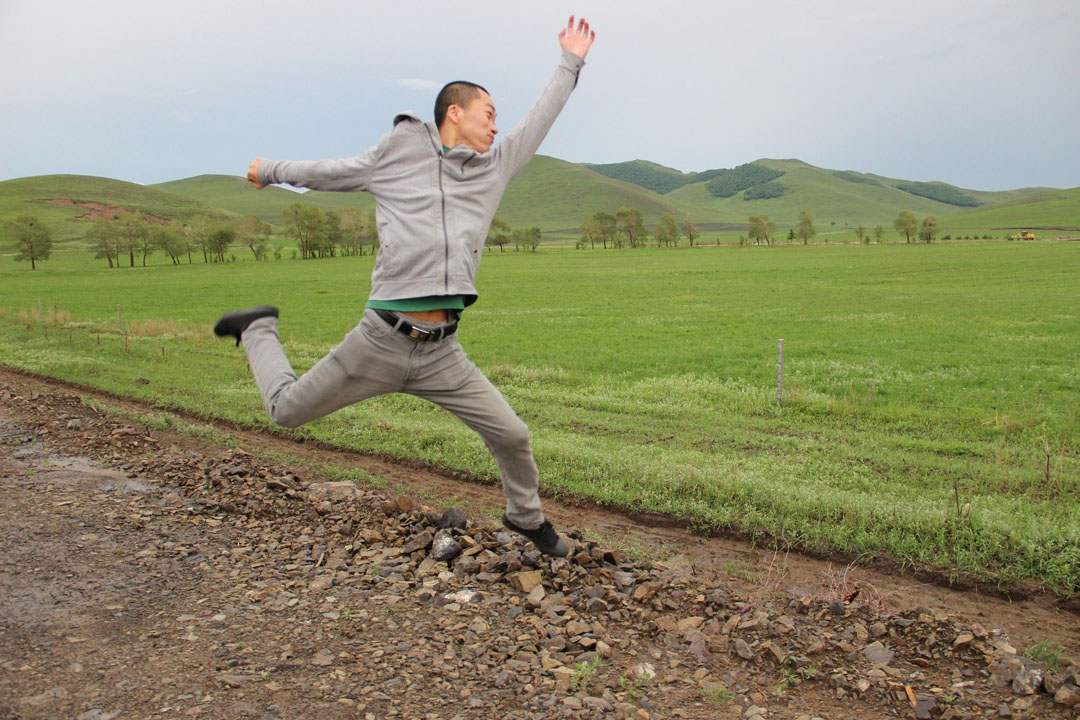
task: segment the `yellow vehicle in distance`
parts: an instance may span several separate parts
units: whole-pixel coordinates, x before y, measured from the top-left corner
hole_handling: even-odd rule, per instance
[[[1010,236],[1010,240],[1035,240],[1036,238],[1034,234],[1028,231],[1024,231]]]

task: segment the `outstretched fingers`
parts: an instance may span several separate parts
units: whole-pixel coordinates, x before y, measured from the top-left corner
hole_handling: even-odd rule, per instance
[[[567,26],[559,32],[560,43],[563,49],[578,55],[584,58],[595,39],[595,32],[591,28],[585,17],[579,18],[575,29],[575,15],[570,15]]]

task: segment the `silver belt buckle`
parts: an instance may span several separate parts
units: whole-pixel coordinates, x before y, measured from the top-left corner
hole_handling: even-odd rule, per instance
[[[426,342],[432,339],[436,334],[436,333],[414,326],[412,326],[408,335],[411,338],[420,342]]]

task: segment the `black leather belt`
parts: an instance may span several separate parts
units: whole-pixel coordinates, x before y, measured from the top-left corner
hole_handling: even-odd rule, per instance
[[[387,310],[373,308],[374,312],[384,321],[399,332],[418,342],[424,342],[437,341],[454,334],[459,324],[456,319],[451,323],[434,330],[426,329],[412,324],[406,315],[399,316]]]

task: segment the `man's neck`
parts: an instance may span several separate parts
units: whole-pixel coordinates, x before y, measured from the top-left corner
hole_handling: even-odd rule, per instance
[[[439,130],[442,144],[447,147],[452,148],[461,142],[454,128],[450,123],[446,123]]]

